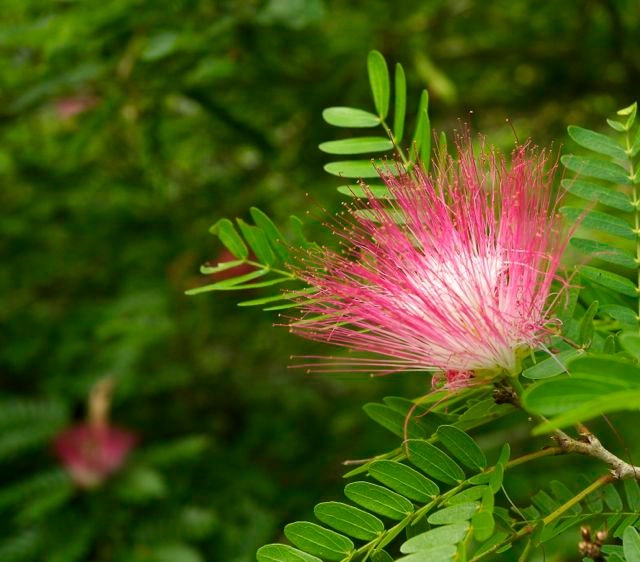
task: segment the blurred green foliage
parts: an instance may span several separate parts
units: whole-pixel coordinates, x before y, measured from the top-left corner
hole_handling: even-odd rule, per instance
[[[365,68],[366,53],[374,47],[406,67],[410,93],[428,87],[433,127],[450,131],[472,109],[471,122],[497,144],[508,147],[514,136],[503,120],[510,116],[520,137],[532,136],[536,142],[563,141],[568,123],[600,126],[601,117],[633,101],[640,81],[640,15],[636,0],[598,0],[542,4],[533,0],[357,2],[311,0],[169,1],[133,0],[91,1],[5,0],[0,28],[0,250],[0,395],[0,560],[250,561],[259,545],[275,539],[284,522],[304,516],[314,503],[338,489],[339,461],[385,449],[393,440],[367,429],[359,404],[390,393],[419,393],[426,384],[420,377],[352,380],[310,377],[287,367],[290,356],[313,348],[270,326],[278,319],[255,310],[237,310],[235,294],[185,298],[184,290],[202,283],[197,267],[222,251],[206,229],[222,216],[246,216],[251,204],[264,208],[279,224],[315,205],[304,193],[331,209],[338,205],[334,184],[321,169],[327,159],[316,148],[332,134],[321,118],[321,109],[331,105],[371,106]],[[74,490],[50,452],[50,438],[81,415],[90,386],[107,375],[117,380],[113,420],[139,433],[142,442],[125,471],[95,493]],[[514,479],[514,487],[526,495],[526,481]],[[493,433],[484,438],[497,444],[505,435]],[[505,436],[517,443],[523,432]]]

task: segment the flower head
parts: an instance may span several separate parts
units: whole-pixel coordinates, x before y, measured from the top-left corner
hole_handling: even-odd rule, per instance
[[[110,476],[122,468],[129,454],[137,442],[137,437],[129,431],[115,427],[108,420],[114,381],[107,378],[96,383],[89,394],[87,421],[70,427],[57,436],[54,441],[55,452],[74,482],[80,487],[91,488],[98,486]]]
[[[89,488],[97,486],[122,467],[129,453],[136,443],[136,437],[130,432],[110,426],[95,425],[90,423],[83,423],[72,427],[57,436],[54,445],[56,453],[73,480],[81,487]]]
[[[309,301],[300,300],[301,316],[291,322],[291,330],[305,337],[335,344],[372,356],[334,359],[331,365],[340,370],[360,370],[390,372],[413,370],[443,370],[447,383],[461,385],[473,370],[515,371],[521,350],[537,345],[545,337],[551,317],[550,292],[567,238],[561,231],[555,208],[552,181],[555,168],[547,169],[545,153],[528,146],[516,147],[509,162],[495,151],[476,157],[468,140],[459,143],[457,161],[450,158],[438,164],[436,174],[430,175],[415,167],[411,175],[400,169],[395,176],[387,170],[380,173],[391,195],[384,201],[371,196],[350,206],[337,232],[347,249],[342,254],[323,247],[306,254],[295,267],[297,275],[317,291]]]

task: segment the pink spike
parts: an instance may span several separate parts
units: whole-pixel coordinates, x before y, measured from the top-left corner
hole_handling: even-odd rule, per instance
[[[476,158],[468,138],[458,143],[459,159],[437,163],[435,176],[415,167],[412,176],[401,170],[397,177],[384,170],[380,175],[393,197],[382,201],[371,196],[355,203],[346,216],[338,220],[347,227],[334,229],[350,251],[341,254],[324,247],[305,254],[294,268],[297,275],[318,291],[309,302],[301,299],[301,315],[290,323],[291,330],[303,337],[373,354],[373,358],[337,358],[315,366],[346,371],[366,370],[391,373],[401,370],[444,370],[444,383],[451,387],[466,383],[470,371],[503,369],[514,373],[521,351],[537,346],[548,335],[547,324],[556,321],[551,315],[550,292],[568,237],[557,217],[553,185],[554,166],[547,170],[547,153],[525,145],[514,149],[510,162],[494,151]]]

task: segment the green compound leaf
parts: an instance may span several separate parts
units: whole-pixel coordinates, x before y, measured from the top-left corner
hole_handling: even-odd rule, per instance
[[[623,389],[620,385],[613,386],[609,381],[599,380],[572,375],[570,378],[566,377],[552,379],[543,381],[528,388],[523,395],[523,404],[528,410],[545,415],[555,415],[580,406],[594,399],[610,392]]]
[[[315,556],[306,553],[287,545],[275,544],[271,544],[261,547],[256,554],[258,562],[323,562]]]
[[[368,128],[378,126],[381,122],[379,117],[369,112],[360,109],[348,107],[331,107],[326,109],[322,113],[323,119],[331,125],[339,127],[352,128]]]
[[[397,175],[398,171],[394,165],[388,165],[383,161],[372,162],[369,160],[353,160],[349,161],[342,161],[325,164],[324,170],[333,175],[348,178],[379,178],[379,170],[390,174]]]
[[[381,520],[373,515],[362,510],[349,505],[338,502],[324,502],[315,506],[314,511],[315,516],[322,522],[336,530],[354,538],[368,541],[372,540],[384,531],[384,526]]]
[[[437,485],[420,473],[405,465],[394,461],[381,460],[371,464],[369,468],[369,474],[374,478],[386,486],[412,500],[425,503],[431,500],[439,494],[439,489]]]
[[[416,440],[407,440],[410,462],[428,475],[444,483],[454,485],[464,480],[465,476],[463,471],[458,464],[454,461],[445,453],[433,445],[424,441]]]
[[[401,520],[414,511],[415,509],[412,503],[404,497],[381,486],[367,482],[354,482],[347,485],[344,491],[346,496],[354,502],[374,513],[396,520]]]
[[[383,427],[399,437],[404,437],[404,427],[407,416],[387,406],[377,403],[368,403],[363,406],[363,409],[368,416]],[[427,438],[426,431],[419,422],[414,417],[408,423],[407,430],[408,436],[412,438]]]
[[[367,63],[368,72],[370,85],[376,109],[381,119],[385,119],[388,113],[390,96],[390,85],[389,74],[386,62],[383,56],[379,51],[374,50],[369,53]]]
[[[486,457],[483,452],[477,444],[468,434],[454,426],[448,425],[441,425],[437,431],[437,435],[441,442],[453,456],[468,468],[479,471],[484,469],[487,465]]]
[[[628,296],[635,297],[638,295],[636,285],[629,279],[620,275],[604,270],[590,266],[581,266],[580,272],[583,279],[587,279],[615,291]]]
[[[594,336],[595,330],[593,322],[598,310],[599,305],[599,301],[593,301],[584,313],[578,325],[578,344],[583,345],[590,346]]]
[[[266,234],[259,228],[248,224],[241,219],[237,219],[237,222],[244,237],[257,259],[259,263],[271,266],[275,264],[277,258],[268,241]]]
[[[236,277],[230,279],[226,279],[212,284],[192,289],[184,292],[190,296],[210,291],[227,291],[248,288],[247,282],[258,278],[268,274],[270,272],[265,269],[258,269],[258,270]],[[279,278],[268,282],[265,286],[285,281],[283,279]],[[262,284],[256,283],[251,285],[255,287]]]
[[[328,560],[339,561],[345,558],[354,548],[353,542],[348,538],[335,532],[310,522],[295,522],[286,526],[284,530],[285,536],[297,547],[308,553],[315,555]]]
[[[452,505],[460,503],[465,503],[472,502],[478,500],[482,498],[485,491],[489,488],[484,485],[479,485],[468,488],[449,498],[444,502],[448,505]]]
[[[640,390],[623,390],[606,394],[602,391],[598,397],[582,403],[582,405],[567,411],[556,417],[534,428],[533,435],[539,435],[553,431],[559,428],[568,426],[576,423],[585,421],[609,412],[629,410],[640,410]]]
[[[633,329],[638,327],[638,321],[637,313],[635,310],[625,306],[619,305],[607,304],[599,306],[599,312],[610,316],[619,322],[623,328],[628,328]]]
[[[635,102],[630,105],[617,111],[617,115],[622,116],[627,116],[627,119],[625,123],[625,127],[627,130],[632,127],[632,126],[635,121],[636,116],[637,112],[637,102]]]
[[[627,562],[640,562],[640,536],[635,528],[630,526],[624,531],[623,538],[623,548],[625,557]]]
[[[555,480],[551,481],[549,485],[554,497],[562,504],[569,502],[573,498],[575,494],[564,484],[559,481]],[[575,514],[579,514],[583,511],[580,503],[579,503],[572,506],[569,511]]]
[[[491,511],[483,511],[481,510],[474,514],[471,520],[474,531],[474,538],[479,541],[482,542],[491,537],[495,528],[495,520]]]
[[[393,130],[395,142],[399,144],[403,138],[406,113],[406,93],[407,87],[405,73],[401,64],[397,63],[395,67],[395,97],[394,120],[394,130]]]
[[[400,546],[400,550],[403,554],[407,554],[424,550],[441,545],[454,545],[461,541],[465,536],[469,528],[469,522],[463,522],[435,528],[420,534],[408,540]]]
[[[590,354],[590,355],[577,358],[569,362],[569,368],[572,375],[580,377],[582,379],[590,379],[607,382],[614,388],[631,388],[640,386],[640,366],[639,366],[625,358],[606,355],[600,355]]]
[[[210,233],[216,235],[227,249],[236,257],[243,260],[248,258],[249,254],[249,250],[239,234],[236,230],[232,222],[228,218],[223,218],[218,221],[209,229]]]
[[[636,360],[640,360],[640,335],[635,331],[626,331],[628,332],[623,332],[618,335],[618,340],[622,348],[633,356]]]
[[[246,263],[242,260],[236,260],[232,261],[219,263],[215,266],[210,266],[204,265],[200,267],[200,272],[205,275],[213,274],[237,267]]]
[[[613,129],[618,132],[625,132],[626,130],[625,125],[617,121],[607,118],[606,121],[609,126]]]
[[[431,129],[428,111],[429,95],[427,90],[423,90],[419,103],[416,127],[410,152],[410,158],[415,161],[419,155],[424,169],[428,171],[430,164],[431,142]]]
[[[590,177],[612,182],[616,184],[631,185],[631,181],[625,169],[618,165],[604,160],[597,160],[589,158],[570,155],[565,155],[560,159],[564,166],[582,176]]]
[[[379,550],[374,552],[371,556],[371,561],[374,562],[394,562],[393,559],[386,551],[382,550]]]
[[[635,512],[640,514],[640,487],[638,484],[637,480],[629,479],[624,480],[624,487],[628,505]]]
[[[570,136],[577,144],[595,152],[621,160],[625,160],[627,157],[623,147],[613,139],[603,134],[576,126],[569,126],[567,130]]]
[[[631,148],[631,152],[630,156],[635,157],[640,151],[640,127],[638,127],[636,131],[636,135]]]
[[[610,484],[603,488],[602,487],[602,491],[606,505],[613,511],[616,512],[622,511],[624,506],[620,495],[614,485]]]
[[[285,261],[289,258],[288,243],[278,228],[266,214],[257,207],[250,207],[250,214],[255,224],[264,232],[268,239],[274,250],[281,260]]]
[[[523,377],[535,380],[550,378],[558,375],[567,372],[566,362],[571,359],[580,355],[584,351],[572,349],[563,351],[536,364],[524,370],[522,374]]]
[[[475,502],[470,502],[453,505],[433,513],[428,517],[428,522],[433,525],[446,525],[468,521],[479,510],[479,503]]]
[[[375,152],[384,152],[393,148],[393,144],[389,139],[382,137],[375,137],[359,137],[321,143],[318,148],[325,153],[341,155],[361,154]]]
[[[629,196],[624,193],[616,191],[610,187],[607,187],[587,181],[574,179],[564,179],[561,183],[563,188],[575,195],[589,201],[597,202],[612,208],[627,212],[632,212],[634,208],[630,200]]]
[[[604,213],[597,211],[592,211],[585,214],[583,209],[571,207],[561,207],[560,212],[573,224],[583,216],[581,226],[597,230],[627,239],[631,240],[635,240],[635,235],[631,226],[628,222],[620,218]]]
[[[617,248],[606,243],[598,242],[593,240],[573,237],[570,241],[571,245],[585,254],[590,255],[597,259],[632,269],[636,269],[637,265],[634,256],[628,252]]]
[[[398,559],[395,562],[451,562],[456,552],[456,546],[452,545],[442,545],[431,547],[425,550],[420,551]]]

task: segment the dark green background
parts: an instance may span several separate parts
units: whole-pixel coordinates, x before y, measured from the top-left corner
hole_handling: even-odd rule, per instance
[[[514,137],[504,118],[511,117],[519,136],[542,144],[567,142],[564,131],[570,122],[598,128],[604,117],[638,98],[640,79],[640,6],[636,0],[550,2],[521,0],[324,1],[320,0],[216,1],[122,0],[98,1],[4,0],[0,28],[0,370],[0,551],[2,560],[248,562],[260,544],[278,539],[285,521],[307,516],[316,501],[338,497],[340,461],[390,449],[395,440],[367,421],[359,406],[391,392],[411,396],[429,389],[424,376],[379,379],[311,376],[288,368],[291,356],[314,348],[271,326],[278,317],[234,306],[241,296],[232,293],[185,297],[183,291],[200,283],[199,264],[219,257],[220,245],[206,230],[221,216],[246,216],[250,205],[258,205],[280,223],[318,204],[337,209],[336,180],[324,174],[318,144],[336,133],[320,119],[323,107],[352,104],[371,110],[365,63],[368,50],[378,48],[390,62],[403,62],[409,79],[410,108],[415,108],[420,87],[430,89],[432,125],[449,132],[466,118],[498,146],[509,147]],[[117,380],[112,419],[140,434],[141,443],[126,471],[96,492],[73,492],[58,469],[49,444],[52,436],[81,415],[91,384],[107,375]],[[527,430],[500,427],[484,436],[488,448],[507,438],[517,450]],[[513,479],[514,496],[526,496],[533,481],[545,482],[544,471]],[[78,97],[92,99],[92,108],[65,118],[59,107]],[[309,219],[309,232],[319,231],[316,221]]]

